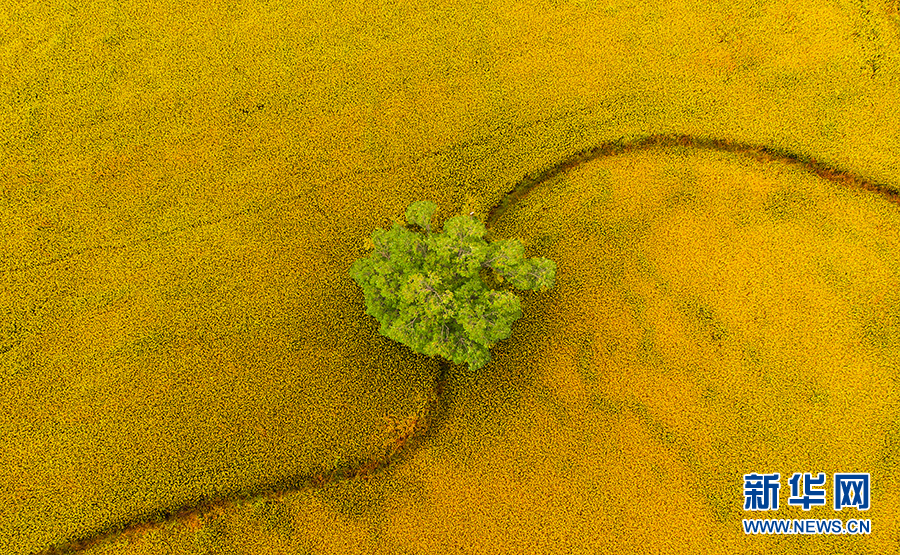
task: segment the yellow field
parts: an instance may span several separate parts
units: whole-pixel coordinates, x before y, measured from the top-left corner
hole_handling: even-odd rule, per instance
[[[798,153],[900,191],[900,17],[897,2],[600,2],[514,3],[484,4],[242,4],[17,4],[0,15],[0,553],[33,553],[96,536],[81,552],[92,554],[221,553],[888,553],[900,550],[900,205],[823,179],[793,164],[688,147],[648,148],[578,164],[539,184],[491,222],[491,237],[520,237],[528,253],[557,261],[557,286],[547,293],[522,293],[524,316],[474,377],[453,365],[437,393],[440,364],[381,337],[348,270],[374,227],[390,227],[412,199],[435,200],[438,224],[456,213],[486,214],[527,174],[535,175],[587,147],[660,133],[719,138]],[[795,471],[872,473],[872,508],[866,513],[787,507],[787,478]],[[855,518],[872,519],[867,536],[744,535],[742,518]],[[782,473],[782,510],[764,515],[742,511],[742,474],[766,471]],[[428,432],[380,471],[373,464],[393,445],[421,419]]]

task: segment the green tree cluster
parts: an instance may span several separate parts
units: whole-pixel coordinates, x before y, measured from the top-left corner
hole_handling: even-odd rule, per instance
[[[443,233],[436,233],[431,228],[431,219],[438,205],[429,201],[415,201],[406,210],[406,222],[423,231],[416,232],[395,222],[391,230],[375,229],[372,234],[374,250],[369,257],[355,261],[350,268],[350,275],[364,291],[366,312],[380,321],[380,333],[411,348],[415,352],[430,356],[439,355],[458,364],[468,362],[470,369],[482,368],[490,359],[490,348],[496,342],[509,337],[512,324],[522,316],[520,300],[514,293],[489,288],[481,276],[482,271],[493,271],[501,282],[506,281],[515,288],[525,290],[546,290],[554,286],[556,263],[546,258],[525,258],[523,245],[517,239],[505,239],[489,243],[483,238],[486,229],[483,223],[471,216],[454,216],[445,223]]]

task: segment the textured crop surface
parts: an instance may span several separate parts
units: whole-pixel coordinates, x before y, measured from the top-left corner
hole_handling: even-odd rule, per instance
[[[527,254],[559,263],[554,291],[522,295],[523,317],[476,375],[435,386],[439,365],[380,336],[348,271],[374,228],[390,228],[414,198],[436,202],[435,226],[460,213],[485,217],[525,175],[538,175],[583,148],[662,132],[717,138],[794,152],[900,189],[900,18],[897,3],[887,0],[592,2],[219,2],[17,2],[0,13],[0,553],[25,554],[121,525],[129,529],[82,550],[91,553],[412,553],[461,552],[890,553],[899,550],[900,433],[898,413],[897,204],[811,176],[793,165],[691,150],[650,150],[567,168],[513,204],[487,227],[490,240],[522,237]],[[872,534],[864,537],[748,536],[741,534],[741,473],[870,471]],[[442,391],[442,409],[416,449],[422,399]],[[396,461],[376,474],[371,457],[388,450]],[[328,480],[340,468],[369,479]],[[179,516],[157,525],[142,520],[177,511]],[[198,508],[198,502],[220,496],[231,500]]]
[[[447,385],[446,413],[437,434],[411,456],[371,481],[350,481],[287,495],[279,501],[280,515],[244,507],[217,517],[227,532],[223,545],[265,553],[434,553],[457,541],[467,552],[868,553],[891,552],[898,532],[897,408],[900,349],[900,240],[892,231],[900,226],[898,207],[868,193],[847,191],[789,165],[751,161],[740,155],[672,148],[616,156],[589,163],[537,188],[503,215],[494,227],[496,234],[519,236],[559,262],[558,295],[523,294],[530,311],[519,321],[518,340],[496,346],[494,359],[477,377],[453,380]],[[745,536],[741,474],[763,470],[787,475],[808,468],[828,474],[861,468],[872,474],[871,536]],[[109,553],[166,553],[149,539],[140,550],[126,543],[108,545]],[[834,518],[827,507],[814,516],[783,503],[778,518]],[[260,539],[267,526],[286,531]]]

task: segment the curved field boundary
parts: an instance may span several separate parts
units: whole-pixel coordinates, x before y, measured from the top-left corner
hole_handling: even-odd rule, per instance
[[[879,194],[891,202],[900,204],[900,189],[894,186],[874,182],[858,174],[821,162],[810,156],[775,147],[736,142],[728,140],[682,134],[654,134],[629,140],[610,141],[576,152],[561,161],[534,174],[527,175],[510,190],[504,196],[488,213],[486,225],[493,223],[513,204],[543,182],[591,161],[606,157],[650,149],[677,146],[734,153],[748,156],[761,162],[775,161],[801,168],[824,179],[850,187]]]
[[[437,377],[421,411],[407,423],[407,427],[385,444],[381,450],[369,459],[357,461],[346,467],[283,479],[248,491],[235,492],[230,495],[200,500],[182,506],[162,508],[126,521],[121,521],[82,537],[72,538],[33,553],[30,555],[59,555],[70,554],[87,549],[114,537],[126,538],[177,520],[196,520],[230,506],[249,503],[261,499],[279,499],[286,493],[324,486],[348,479],[366,479],[386,469],[395,458],[411,450],[435,433],[443,423],[445,398],[443,394],[450,363],[441,359]]]
[[[229,496],[200,501],[192,505],[159,510],[130,521],[115,524],[86,537],[71,539],[34,553],[33,555],[63,555],[83,550],[116,536],[127,537],[175,520],[195,519],[238,502],[249,502],[266,497],[278,498],[287,493],[313,487],[320,487],[347,479],[367,478],[384,470],[399,456],[413,450],[439,429],[445,417],[443,390],[450,367],[450,362],[441,360],[439,376],[424,409],[414,424],[379,455],[369,460],[359,461],[353,466],[308,476],[300,476],[270,484],[249,492],[239,492]],[[761,162],[775,161],[801,168],[822,178],[853,188],[879,194],[890,202],[900,205],[900,188],[871,181],[853,172],[832,166],[807,155],[791,152],[783,149],[719,139],[681,134],[655,134],[628,140],[611,141],[579,151],[536,173],[527,175],[502,197],[488,212],[485,223],[487,228],[500,217],[515,203],[535,190],[539,184],[596,159],[639,151],[676,146],[733,153],[749,156]]]

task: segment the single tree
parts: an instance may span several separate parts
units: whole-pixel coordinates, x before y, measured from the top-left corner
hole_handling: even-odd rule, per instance
[[[480,368],[490,360],[490,349],[495,342],[509,337],[512,324],[522,316],[520,300],[514,293],[488,288],[481,276],[481,271],[494,271],[516,289],[546,290],[554,286],[556,263],[546,258],[525,259],[523,245],[513,238],[489,243],[484,239],[485,225],[472,216],[454,216],[445,223],[443,233],[433,232],[430,221],[438,205],[429,201],[417,201],[410,204],[405,213],[407,223],[423,231],[416,232],[395,222],[391,230],[375,229],[371,235],[374,250],[369,257],[354,261],[349,273],[365,293],[366,313],[380,321],[380,334],[410,347],[413,351],[430,356],[439,355],[458,364],[467,362],[472,370]]]

